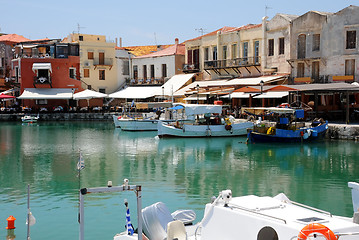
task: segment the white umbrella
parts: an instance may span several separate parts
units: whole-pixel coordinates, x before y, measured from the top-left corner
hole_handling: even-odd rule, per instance
[[[103,98],[108,97],[108,95],[103,93],[98,92],[91,90],[87,89],[83,91],[73,94],[73,99],[78,100],[83,99],[87,99],[87,104],[89,108],[89,100],[93,98]]]
[[[73,94],[73,99],[77,100],[84,99],[101,98],[109,97],[107,96],[109,95],[102,93],[87,89],[83,91]]]

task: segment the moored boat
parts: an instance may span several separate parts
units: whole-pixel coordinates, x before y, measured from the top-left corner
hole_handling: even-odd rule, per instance
[[[190,240],[208,240],[223,239],[230,240],[234,239],[245,240],[262,240],[266,239],[275,240],[281,239],[296,240],[316,239],[320,240],[357,240],[359,237],[359,183],[351,182],[347,185],[352,189],[353,205],[354,212],[353,218],[333,215],[329,212],[301,204],[290,200],[285,194],[281,193],[273,197],[263,196],[263,197],[252,195],[233,197],[231,190],[227,190],[221,191],[218,197],[213,197],[210,203],[206,204],[202,220],[196,224],[192,224],[195,216],[190,210],[185,210],[177,211],[171,214],[163,203],[156,203],[143,209],[140,223],[139,228],[141,234],[125,232],[115,235],[114,240],[140,239],[159,240],[167,239]]]
[[[30,115],[26,115],[22,117],[21,118],[22,122],[25,123],[34,123],[38,121],[39,117],[39,115],[35,116]]]
[[[268,143],[275,142],[289,143],[296,142],[310,142],[322,139],[325,135],[328,128],[328,122],[321,119],[315,119],[312,123],[298,122],[297,119],[304,117],[304,111],[300,109],[282,108],[248,108],[243,111],[262,111],[262,116],[266,115],[276,119],[274,122],[270,121],[263,121],[259,120],[248,133],[248,142],[251,143],[270,142]]]
[[[183,104],[184,112],[188,119],[192,119],[192,122],[177,121],[172,123],[168,123],[161,121],[158,122],[158,135],[160,138],[167,137],[226,137],[245,136],[247,133],[247,129],[252,127],[253,123],[249,121],[236,119],[232,116],[225,117],[221,117],[222,111],[222,105],[212,105],[190,104]]]
[[[118,127],[125,131],[157,131],[157,124],[160,119],[167,121],[172,121],[166,115],[166,110],[173,105],[169,102],[157,102],[155,103],[133,103],[134,112],[125,111],[119,116],[113,114],[113,119],[115,127]],[[155,108],[158,111],[153,112]],[[147,110],[144,112],[140,110]],[[163,113],[161,110],[158,109],[163,109]]]

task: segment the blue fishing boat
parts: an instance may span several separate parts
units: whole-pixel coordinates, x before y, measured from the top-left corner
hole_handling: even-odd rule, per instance
[[[328,122],[321,119],[315,119],[312,123],[299,122],[298,119],[304,118],[304,110],[300,109],[282,108],[254,108],[244,110],[248,113],[251,113],[261,111],[260,116],[262,116],[271,119],[268,121],[262,121],[260,117],[259,119],[252,129],[248,131],[248,143],[271,142],[280,142],[284,143],[303,142],[308,142],[320,140],[324,137],[328,128]],[[277,121],[273,121],[274,118]]]

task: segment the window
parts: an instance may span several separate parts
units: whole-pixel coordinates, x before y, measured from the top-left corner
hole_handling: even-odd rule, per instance
[[[124,60],[123,62],[123,66],[122,73],[124,75],[129,75],[129,61],[128,60]]]
[[[167,68],[166,64],[162,64],[162,75],[163,79],[165,77],[167,77]]]
[[[99,70],[99,80],[105,80],[105,70]]]
[[[204,61],[208,61],[209,59],[209,48],[208,47],[204,49]]]
[[[300,77],[298,78],[303,77],[304,77],[304,63],[298,63],[297,68],[297,77]]]
[[[48,104],[47,99],[37,99],[36,102],[37,105],[47,105]]]
[[[146,80],[147,78],[147,66],[145,65],[143,65],[143,79]]]
[[[73,79],[76,79],[76,68],[69,68],[69,77]]]
[[[297,49],[297,57],[300,59],[302,59],[306,57],[306,35],[304,34],[302,34],[298,36]]]
[[[319,78],[319,70],[320,72],[319,66],[320,66],[318,61],[314,61],[312,64],[312,79],[316,80],[316,82]]]
[[[79,37],[79,41],[83,41],[83,36],[80,35]]]
[[[84,78],[89,78],[90,76],[90,71],[89,70],[91,69],[84,69]]]
[[[355,49],[356,47],[356,31],[347,31],[346,38],[347,36],[346,41],[346,49]]]
[[[192,61],[193,63],[192,58],[192,50],[188,50],[187,53],[187,63],[190,65],[192,65]]]
[[[283,55],[285,53],[285,49],[284,38],[279,38],[279,52],[278,53],[279,55]]]
[[[224,60],[228,59],[227,58],[227,46],[223,46],[222,51],[223,49],[223,55],[222,53],[223,59]]]
[[[254,44],[254,58],[255,56],[254,60],[255,64],[258,64],[259,62],[259,41],[255,41]]]
[[[268,42],[268,56],[273,56],[274,54],[274,39],[269,39]]]
[[[319,51],[320,49],[320,34],[313,34],[312,50],[313,51]]]
[[[150,78],[153,79],[154,79],[155,75],[155,69],[154,65],[150,65],[150,70],[151,70],[150,74]]]
[[[76,76],[76,68],[69,68],[69,77],[73,79],[77,79]]]
[[[355,59],[348,59],[346,60],[345,61],[345,75],[353,75],[354,77],[355,71]]]
[[[105,63],[105,53],[103,52],[99,52],[99,65],[104,65]]]
[[[106,89],[104,88],[99,88],[99,92],[102,93],[106,94]]]
[[[244,42],[243,45],[243,57],[245,60],[246,61],[247,61],[248,53],[248,42]]]
[[[133,78],[136,80],[138,80],[138,67],[139,66],[135,65],[133,67]]]
[[[238,58],[237,57],[237,44],[233,44],[232,47],[232,51],[231,56],[232,54],[232,59]]]
[[[90,51],[88,53],[88,59],[94,59],[94,52]]]
[[[215,47],[217,46],[213,47],[213,51],[212,56],[214,61],[218,59],[217,56],[217,47]]]

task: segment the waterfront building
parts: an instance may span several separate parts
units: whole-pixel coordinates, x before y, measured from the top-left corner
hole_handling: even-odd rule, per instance
[[[226,79],[230,79],[236,77],[240,77],[257,76],[261,75],[261,58],[262,36],[261,24],[250,24],[240,27],[225,27],[209,33],[187,41],[185,42],[186,52],[184,70],[186,72],[200,72],[203,76],[203,80]]]
[[[14,49],[15,58],[12,61],[12,72],[13,76],[20,84],[20,91],[21,95],[18,99],[22,99],[22,105],[35,110],[46,109],[50,111],[59,106],[64,108],[75,103],[71,102],[73,92],[82,90],[79,73],[80,66],[79,57],[79,45],[76,43],[62,43],[59,39],[51,40],[47,39],[21,43],[17,44]]]
[[[111,93],[119,89],[121,82],[118,78],[115,48],[117,44],[113,41],[106,40],[106,37],[102,35],[96,35],[77,33],[73,33],[68,36],[65,42],[76,43],[79,45],[80,65],[80,73],[82,85],[82,88],[87,89],[91,89],[106,94]]]
[[[291,66],[287,60],[291,58],[291,22],[299,16],[293,15],[277,13],[272,19],[268,21],[266,16],[262,20],[263,37],[262,60],[262,65],[263,73],[268,74],[277,73],[290,75],[291,71]]]
[[[11,61],[13,58],[13,47],[20,42],[32,41],[20,35],[14,34],[4,34],[0,36],[0,91],[6,90],[7,89],[18,85],[19,84],[18,79],[14,78],[12,78],[11,73]]]
[[[163,84],[169,79],[175,75],[183,73],[182,68],[183,68],[185,52],[185,44],[180,44],[177,38],[175,40],[175,44],[168,47],[164,49],[140,56],[136,56],[131,59],[132,78],[130,84]]]

